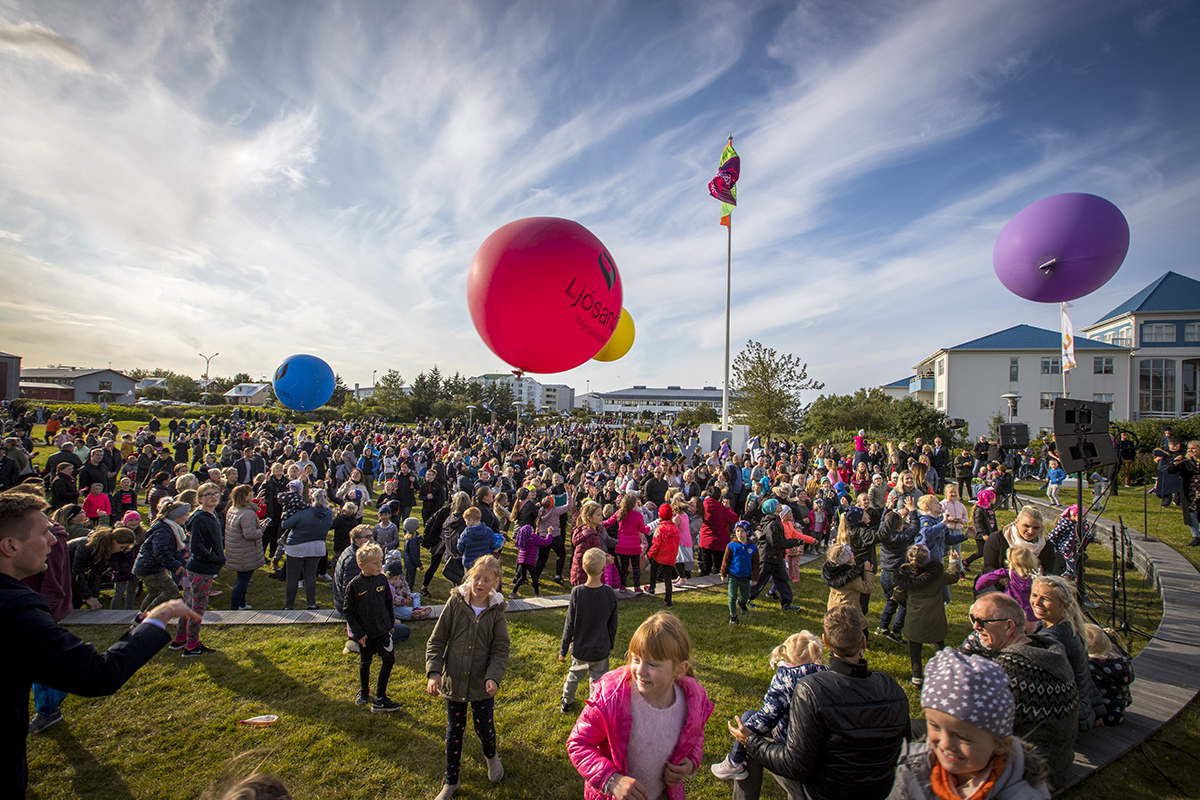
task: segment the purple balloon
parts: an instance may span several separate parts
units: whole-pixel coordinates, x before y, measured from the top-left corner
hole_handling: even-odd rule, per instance
[[[1048,303],[1070,301],[1090,294],[1111,279],[1123,262],[1129,246],[1130,236],[1128,223],[1119,209],[1106,199],[1091,194],[1067,193],[1044,198],[1028,206],[1011,219],[998,236],[993,253],[994,270],[1003,285],[1015,294],[1029,300]]]

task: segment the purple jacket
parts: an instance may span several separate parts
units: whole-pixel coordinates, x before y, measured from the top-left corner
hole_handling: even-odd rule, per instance
[[[1033,578],[1029,577],[1023,577],[1018,574],[1007,569],[1001,569],[982,574],[976,581],[975,591],[979,592],[996,587],[1000,580],[1007,578],[1007,585],[1002,591],[1019,603],[1023,609],[1028,621],[1036,621],[1031,605],[1030,598]]]
[[[553,541],[554,535],[539,536],[535,533],[523,534],[519,532],[514,540],[518,550],[518,563],[532,566],[536,565],[540,547],[549,545]]]

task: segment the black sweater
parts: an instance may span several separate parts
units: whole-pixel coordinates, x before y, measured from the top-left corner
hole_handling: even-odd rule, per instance
[[[560,646],[560,655],[566,657],[569,648],[574,658],[583,661],[598,661],[608,658],[614,647],[618,624],[617,598],[612,588],[605,585],[593,588],[583,585],[572,588]]]
[[[386,577],[382,574],[370,576],[361,573],[350,581],[343,599],[343,612],[354,639],[359,640],[365,636],[372,638],[380,637],[388,634],[392,631],[394,623],[394,610],[391,591]]]

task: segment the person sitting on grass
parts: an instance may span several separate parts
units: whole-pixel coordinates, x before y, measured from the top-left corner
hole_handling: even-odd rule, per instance
[[[432,614],[432,607],[420,607],[420,596],[411,591],[404,577],[404,566],[398,550],[387,553],[385,571],[392,594],[395,617],[399,620],[426,619]]]
[[[823,649],[820,638],[805,630],[790,636],[772,652],[769,663],[775,671],[760,708],[744,712],[740,718],[745,727],[777,742],[786,742],[789,725],[791,700],[797,683],[803,677],[826,669],[823,660]],[[711,766],[712,774],[720,780],[741,780],[748,775],[745,765],[746,749],[743,743],[736,740],[726,759]]]
[[[372,713],[399,711],[400,705],[387,696],[387,687],[395,661],[393,636],[394,612],[391,594],[386,577],[382,576],[383,554],[377,543],[367,542],[354,553],[361,572],[347,585],[343,613],[350,630],[350,637],[358,643],[360,659],[360,690],[356,698],[356,705],[363,706],[370,702]],[[381,663],[374,699],[370,700],[369,687],[371,663],[375,654],[380,656]]]
[[[582,554],[581,564],[586,576],[586,582],[572,589],[565,619],[558,660],[561,664],[571,654],[571,664],[563,688],[561,711],[565,714],[570,712],[574,705],[578,684],[587,672],[592,688],[608,672],[618,626],[618,608],[616,595],[612,587],[602,584],[602,578],[608,557],[604,550],[598,547],[591,547]],[[585,501],[584,508],[590,503],[595,506],[592,501]]]

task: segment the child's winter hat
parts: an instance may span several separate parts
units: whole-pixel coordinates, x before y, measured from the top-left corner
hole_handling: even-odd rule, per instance
[[[386,504],[378,508],[378,515],[381,516],[386,514],[390,517],[392,513],[391,509]]]
[[[965,656],[953,648],[944,648],[932,657],[927,665],[921,697],[922,707],[935,709],[1001,737],[1012,736],[1015,708],[1008,676],[1000,666],[980,656]]]
[[[744,520],[740,520],[735,524],[735,528],[743,530],[747,535],[751,534],[753,529],[751,525],[748,521]]]
[[[770,498],[762,503],[761,509],[763,513],[768,515],[776,513],[779,504],[776,498]]]
[[[301,493],[303,490],[303,482],[298,479],[288,482],[288,488],[290,492],[297,493]]]
[[[403,562],[398,560],[393,560],[387,564],[384,571],[389,577],[400,576],[404,574],[404,569]]]
[[[996,497],[995,492],[991,489],[984,489],[976,494],[976,501],[977,505],[985,509],[989,509],[994,502]]]
[[[409,517],[403,521],[403,528],[406,533],[414,533],[418,530],[420,523],[418,519],[414,517]]]
[[[136,511],[131,510],[126,512],[122,519],[122,525],[128,527],[134,527],[141,524],[142,518],[140,514]]]
[[[167,518],[172,521],[180,522],[186,518],[192,509],[191,505],[183,501],[176,509],[167,514]]]
[[[657,511],[659,519],[664,521],[673,519],[674,514],[670,504],[665,503],[658,507]]]
[[[529,525],[524,525],[517,529],[517,535],[523,537],[527,537],[532,535],[534,531],[533,527]]]

